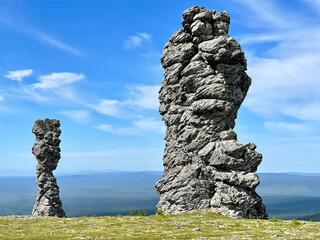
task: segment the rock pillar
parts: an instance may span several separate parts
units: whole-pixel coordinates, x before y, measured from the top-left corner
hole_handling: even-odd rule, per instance
[[[59,120],[53,119],[46,119],[44,120],[39,120],[35,121],[32,131],[35,135],[36,139],[32,151],[38,161],[36,169],[37,182],[38,188],[36,196],[36,202],[33,208],[32,215],[35,216],[48,216],[65,217],[65,213],[62,207],[62,203],[59,196],[59,188],[56,182],[56,179],[52,173],[57,167],[60,157],[60,141],[59,137],[61,133]]]
[[[237,134],[233,131],[238,110],[246,95],[252,80],[246,73],[247,66],[245,56],[238,42],[228,35],[230,17],[226,11],[218,12],[196,6],[186,10],[183,14],[182,28],[173,34],[164,48],[161,58],[161,62],[164,69],[164,78],[159,94],[160,106],[159,110],[166,127],[166,144],[163,157],[164,175],[155,185],[160,195],[160,199],[157,208],[165,214],[196,211],[209,211],[219,213],[234,218],[244,217],[267,218],[266,210],[261,198],[255,191],[260,179],[255,173],[262,160],[262,155],[255,151],[256,145],[252,143],[242,144],[237,140]]]

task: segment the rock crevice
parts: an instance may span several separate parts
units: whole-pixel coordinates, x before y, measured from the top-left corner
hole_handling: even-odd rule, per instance
[[[219,213],[234,218],[244,217],[267,218],[266,210],[261,198],[254,190],[259,183],[259,179],[255,172],[262,159],[262,155],[255,151],[257,145],[250,143],[243,145],[237,139],[237,134],[233,131],[238,110],[246,95],[252,80],[246,73],[247,66],[245,57],[238,42],[228,35],[230,17],[226,11],[219,13],[196,6],[186,10],[183,14],[182,28],[173,34],[164,48],[161,58],[161,62],[164,69],[164,78],[159,93],[160,106],[159,111],[166,126],[166,142],[163,160],[164,174],[156,184],[157,190],[160,194],[160,200],[157,206],[164,214],[205,210]]]

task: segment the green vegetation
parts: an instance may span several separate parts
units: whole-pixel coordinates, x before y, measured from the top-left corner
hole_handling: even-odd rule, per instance
[[[274,217],[273,217],[270,219],[268,220],[272,222],[277,222],[279,220]]]
[[[147,216],[147,212],[146,211],[142,211],[141,209],[133,211],[135,210],[132,209],[129,214],[131,216]]]
[[[230,219],[221,215],[210,213],[205,214],[193,213],[185,214],[173,215],[129,216],[80,217],[78,218],[57,218],[53,217],[35,218],[24,216],[12,216],[0,217],[0,239],[107,239],[269,239],[317,239],[320,235],[320,223],[299,221],[298,220],[286,221],[273,218],[269,220],[245,219]]]
[[[293,219],[290,223],[291,226],[296,227],[302,224],[300,223],[302,222],[297,221],[299,220]]]
[[[156,208],[155,210],[155,214],[160,215],[164,214],[162,213],[164,212],[160,209]]]

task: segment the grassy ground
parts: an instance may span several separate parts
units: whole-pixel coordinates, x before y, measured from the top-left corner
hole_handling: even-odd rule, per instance
[[[287,221],[274,219],[268,220],[244,219],[230,219],[223,216],[211,213],[205,214],[193,213],[191,214],[185,214],[165,216],[163,215],[141,216],[116,216],[94,217],[64,218],[47,217],[43,218],[34,218],[26,216],[8,216],[0,218],[0,239],[103,239],[208,239],[313,239],[320,239],[320,223],[299,221]]]

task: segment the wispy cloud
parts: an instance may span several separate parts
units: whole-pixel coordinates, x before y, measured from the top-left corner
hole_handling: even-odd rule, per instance
[[[64,110],[66,111],[61,111],[60,113],[77,122],[86,122],[88,119],[90,115],[88,112],[89,111],[81,110]]]
[[[100,100],[98,104],[93,104],[87,105],[94,109],[98,112],[102,114],[114,117],[125,119],[138,119],[133,121],[130,126],[123,127],[119,127],[113,126],[109,124],[102,124],[94,126],[94,128],[107,132],[120,135],[125,135],[148,136],[148,134],[164,134],[165,130],[165,127],[162,121],[157,120],[152,117],[145,117],[145,111],[157,110],[159,106],[158,97],[159,85],[152,86],[139,86],[131,87],[129,93],[129,98],[122,101],[112,100]]]
[[[126,101],[127,104],[136,105],[142,108],[146,109],[150,109],[157,110],[159,107],[158,94],[160,87],[160,85],[155,85],[153,86],[140,86],[136,87],[130,91],[130,94],[132,98]]]
[[[84,104],[84,96],[81,96],[81,92],[78,92],[71,83],[68,85],[64,85],[63,87],[55,88],[52,89],[52,93],[54,93],[58,98],[70,101],[74,103]]]
[[[48,94],[43,95],[37,92],[36,89],[32,88],[31,85],[20,84],[19,86],[13,88],[9,88],[8,91],[13,97],[18,98],[26,99],[42,103],[46,102],[50,102],[49,101],[50,98]]]
[[[145,118],[147,119],[143,119],[136,121],[133,122],[131,127],[117,128],[114,127],[108,124],[101,124],[93,127],[95,128],[103,131],[121,135],[147,135],[147,133],[158,134],[164,134],[165,132],[165,127],[162,121],[155,120],[154,118]]]
[[[267,116],[280,114],[288,114],[284,110],[293,105],[297,104],[302,105],[311,102],[316,102],[320,101],[319,93],[320,91],[320,82],[317,80],[320,73],[320,69],[317,67],[320,63],[320,55],[310,56],[291,57],[286,57],[274,59],[264,58],[253,58],[248,60],[248,73],[254,79],[244,106],[257,113]]]
[[[54,73],[46,75],[41,76],[38,78],[39,82],[32,84],[26,84],[20,81],[19,84],[12,84],[3,86],[2,91],[3,89],[4,95],[0,90],[0,95],[6,97],[6,99],[25,103],[25,101],[35,102],[39,104],[49,105],[53,104],[57,106],[70,107],[70,106],[74,107],[85,106],[86,98],[81,90],[76,86],[72,83],[79,81],[85,77],[82,73],[72,73],[65,72],[61,73]],[[66,115],[76,121],[82,122],[80,121],[86,117],[85,113],[75,111],[72,116],[72,112],[64,111],[62,114]],[[3,105],[2,110],[3,112]]]
[[[263,34],[258,35],[256,34],[250,34],[246,35],[243,35],[238,37],[238,41],[242,44],[254,43],[263,42],[277,42],[283,39],[284,37],[284,35],[282,34],[267,35]]]
[[[45,89],[50,89],[57,88],[64,85],[73,83],[74,82],[81,80],[85,78],[85,75],[81,73],[75,73],[65,72],[55,73],[55,72],[48,75],[44,75],[39,77],[38,80],[41,82],[33,84],[32,87],[36,89],[36,88]]]
[[[283,111],[285,114],[301,120],[310,120],[318,122],[320,122],[320,103],[318,102],[314,103],[302,103],[298,105],[296,105],[286,106],[283,110]]]
[[[13,29],[18,32],[36,40],[58,49],[68,52],[72,54],[79,55],[83,54],[81,51],[67,44],[60,41],[55,38],[44,33],[28,25],[28,21],[22,16],[24,15],[19,12],[18,12],[12,7],[1,5],[0,8],[0,24],[6,25],[8,27]]]
[[[32,84],[27,84],[22,81],[24,77],[32,72],[32,70],[24,70],[22,71],[12,71],[7,74],[10,78],[19,79],[19,84],[16,83],[3,85],[0,91],[0,95],[6,97],[6,99],[13,99],[18,101],[25,100],[42,104],[50,104],[54,103],[58,105],[68,105],[72,104],[74,107],[85,106],[86,102],[86,96],[80,86],[76,86],[72,83],[78,82],[86,77],[83,73],[61,72],[55,72],[45,75],[41,75],[37,77],[37,81]],[[74,116],[74,119],[78,117],[80,113],[79,114]],[[80,104],[77,106],[73,105],[75,104]]]
[[[31,33],[33,37],[34,37],[38,40],[46,43],[54,47],[71,53],[77,55],[82,55],[83,53],[77,49],[66,44],[50,36],[43,33],[37,32],[33,32],[35,33]]]
[[[150,40],[151,39],[151,35],[147,33],[137,33],[137,35],[146,40]]]
[[[6,95],[17,98],[25,99],[38,102],[45,103],[52,103],[53,100],[57,103],[66,103],[66,100],[73,103],[82,103],[83,99],[80,98],[78,93],[72,85],[72,83],[79,81],[85,78],[85,74],[79,73],[63,72],[57,73],[53,72],[53,73],[46,75],[39,76],[38,79],[39,82],[32,84],[25,84],[21,82],[17,85],[6,87]]]
[[[115,100],[103,99],[104,100],[99,100],[98,103],[93,104],[89,104],[86,106],[90,107],[100,113],[105,115],[121,118],[125,117],[123,111],[121,111],[123,107],[123,104],[119,101]]]
[[[4,97],[2,96],[0,96],[0,102],[4,100]]]
[[[138,129],[142,131],[147,131],[155,133],[165,133],[165,126],[163,122],[161,121],[156,120],[153,118],[146,118],[148,119],[143,119],[133,122],[133,126]]]
[[[301,0],[308,3],[312,6],[312,8],[320,13],[320,0]]]
[[[122,118],[128,118],[136,115],[137,110],[154,110],[158,109],[159,105],[158,98],[158,92],[160,87],[159,85],[149,86],[143,85],[145,86],[137,86],[130,88],[129,93],[129,98],[122,101],[117,100],[105,99],[99,100],[98,103],[90,104],[86,105],[102,114],[115,117]]]
[[[311,125],[306,123],[296,123],[280,122],[268,121],[264,123],[264,127],[267,129],[277,131],[286,131],[295,133],[300,132],[309,132],[313,130],[315,128]]]
[[[33,70],[31,69],[26,69],[24,70],[18,70],[12,71],[8,71],[6,75],[4,75],[6,78],[17,81],[22,81],[23,79],[24,78],[31,75],[33,72]]]
[[[320,39],[320,25],[319,21],[310,21],[309,17],[303,16],[296,12],[290,13],[277,7],[276,1],[262,1],[244,0],[240,4],[246,4],[248,8],[255,12],[256,16],[260,14],[265,24],[255,26],[261,29],[269,28],[267,35],[259,33],[255,34],[240,36],[240,41],[244,49],[253,49],[254,44],[258,42],[274,42],[270,47],[259,48],[259,56],[251,53],[248,58],[248,74],[252,77],[253,81],[244,104],[251,111],[261,115],[270,120],[288,116],[304,121],[303,124],[310,124],[306,121],[315,121],[319,122],[320,116],[320,84],[319,79],[320,71],[319,67],[320,63],[320,42],[313,39]],[[269,127],[276,127],[289,128],[289,125],[268,123]],[[293,14],[297,14],[293,20]]]
[[[274,27],[284,29],[290,28],[295,25],[297,28],[298,26],[302,27],[301,23],[297,17],[298,13],[292,14],[288,12],[283,12],[278,6],[278,2],[271,0],[266,1],[248,0],[233,0],[242,5],[251,12],[251,14],[247,14],[248,20],[246,23],[248,26],[256,28],[272,28]],[[251,20],[254,19],[254,21]]]
[[[105,124],[101,124],[99,125],[93,127],[93,128],[101,130],[107,132],[112,132],[112,133],[116,132],[112,126],[113,125]]]
[[[129,36],[128,39],[124,41],[123,45],[124,49],[132,49],[137,48],[142,46],[143,41],[149,41],[151,39],[151,35],[147,33],[137,33],[137,34],[133,36]]]

